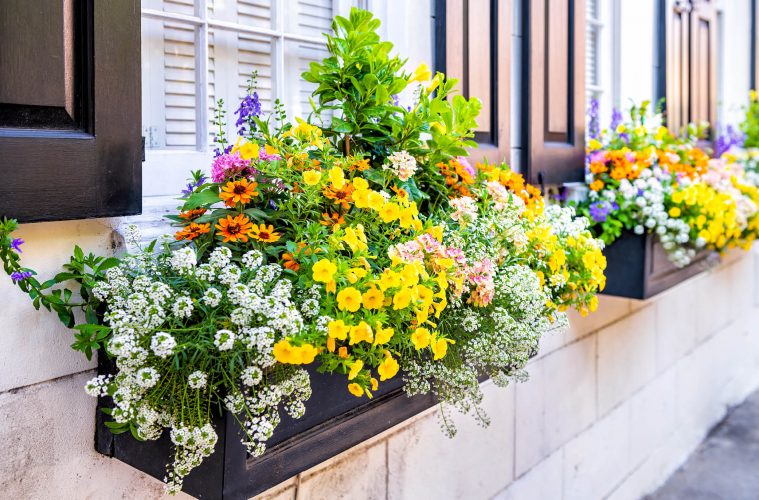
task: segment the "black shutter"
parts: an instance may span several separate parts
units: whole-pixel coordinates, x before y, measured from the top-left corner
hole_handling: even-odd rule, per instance
[[[446,73],[449,77],[458,79],[461,91],[465,97],[476,97],[482,101],[483,106],[475,135],[479,147],[470,153],[476,159],[487,158],[491,163],[509,162],[509,155],[511,30],[512,0],[435,0],[436,41],[435,48],[436,70]]]
[[[141,207],[141,184],[140,9],[139,0],[0,0],[0,176],[0,216],[14,217],[27,222],[138,214]]]
[[[527,173],[530,182],[544,184],[557,184],[570,181],[581,181],[584,175],[585,125],[585,0],[523,0],[524,25],[525,29],[524,46],[524,68],[522,84],[526,99],[525,116]]]

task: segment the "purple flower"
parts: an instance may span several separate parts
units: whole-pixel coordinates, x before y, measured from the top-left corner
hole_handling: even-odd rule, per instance
[[[201,175],[196,182],[190,183],[187,184],[186,189],[182,190],[183,197],[189,197],[194,191],[198,187],[204,184],[207,179],[205,175]]]
[[[231,152],[233,145],[229,144],[223,151],[218,148],[218,147],[214,149],[214,158],[217,158],[223,154],[227,154]]]
[[[719,136],[716,141],[714,154],[717,159],[727,152],[734,146],[742,147],[745,140],[745,135],[731,125],[728,125],[725,134]]]
[[[246,95],[242,100],[239,107],[235,112],[238,116],[238,118],[235,125],[241,128],[237,131],[240,135],[244,135],[245,129],[244,124],[248,122],[249,117],[258,117],[262,114],[261,105],[257,92],[254,92],[253,95]]]
[[[613,107],[612,113],[610,127],[613,131],[614,130],[622,123],[623,117],[622,113],[617,109]]]
[[[24,242],[24,240],[20,238],[16,238],[12,240],[10,247],[14,250],[19,253],[23,253],[20,247]]]
[[[599,113],[599,103],[597,99],[591,99],[587,114],[589,120],[588,123],[588,131],[590,139],[596,139],[600,136]]]
[[[605,222],[608,216],[611,212],[620,209],[616,202],[610,202],[605,200],[601,200],[593,204],[589,208],[589,213],[591,217],[595,222],[600,223]]]
[[[33,275],[34,274],[30,271],[16,271],[11,274],[11,278],[14,282],[18,282],[23,281],[27,279]]]
[[[401,106],[400,105],[400,101],[399,96],[398,94],[394,94],[390,97],[392,97],[392,104],[397,107]]]

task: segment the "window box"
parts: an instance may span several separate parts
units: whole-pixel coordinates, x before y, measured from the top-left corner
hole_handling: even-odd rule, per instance
[[[303,418],[295,420],[282,413],[282,420],[270,441],[266,452],[262,457],[250,458],[241,443],[239,427],[234,417],[225,411],[213,422],[219,436],[214,453],[185,478],[183,491],[201,499],[247,499],[360,443],[405,420],[433,406],[436,402],[433,395],[406,397],[400,374],[391,380],[384,382],[371,400],[355,397],[347,391],[345,377],[322,374],[311,368],[313,395],[306,403],[306,412]],[[109,418],[99,408],[108,406],[108,401],[101,397],[96,420],[96,450],[105,455],[115,458],[163,481],[166,471],[166,464],[172,462],[174,449],[167,432],[158,440],[139,442],[128,433],[113,435],[104,424]],[[110,373],[109,359],[98,363],[100,373]]]
[[[637,299],[647,299],[684,281],[718,264],[721,260],[717,252],[703,251],[696,255],[692,263],[684,268],[678,268],[670,260],[656,237],[650,234],[640,235],[627,231],[604,250],[607,260],[607,267],[606,271],[607,285],[603,292],[604,294]]]

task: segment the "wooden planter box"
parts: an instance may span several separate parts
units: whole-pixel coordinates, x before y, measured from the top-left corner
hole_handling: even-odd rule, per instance
[[[294,420],[282,412],[282,421],[269,441],[266,453],[258,458],[250,458],[240,441],[241,432],[235,418],[226,413],[218,417],[214,423],[219,437],[214,453],[185,478],[183,491],[198,498],[207,499],[247,499],[362,442],[434,405],[436,401],[432,395],[406,397],[400,374],[393,379],[382,384],[372,400],[352,396],[346,389],[347,382],[344,376],[322,374],[310,369],[313,396],[306,402],[306,412],[303,418]],[[110,418],[98,410],[96,429],[96,451],[122,461],[161,480],[165,477],[166,465],[173,460],[173,447],[167,431],[159,440],[139,442],[128,433],[113,435],[103,423]],[[109,373],[107,360],[99,364],[100,373]],[[103,399],[100,404],[107,407],[108,401]]]
[[[607,259],[607,267],[606,271],[607,283],[604,294],[636,299],[647,299],[684,281],[720,263],[720,257],[716,252],[704,251],[698,253],[691,264],[683,268],[676,267],[670,260],[656,237],[650,234],[637,235],[632,232],[625,232],[603,251]]]

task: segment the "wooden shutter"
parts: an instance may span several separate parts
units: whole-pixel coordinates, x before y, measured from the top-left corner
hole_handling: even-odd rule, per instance
[[[106,2],[90,0],[1,0],[0,6],[0,158],[3,182],[0,186],[0,216],[15,217],[23,221],[55,220],[135,214],[141,210],[140,51],[140,0],[110,0]]]
[[[510,86],[511,34],[511,0],[437,0],[435,5],[436,25],[436,69],[460,80],[460,87],[465,97],[477,97],[482,101],[483,106],[478,122],[475,138],[480,147],[471,153],[476,158],[484,157],[491,162],[497,163],[509,160]]]
[[[667,122],[671,129],[679,132],[690,122],[707,121],[714,125],[717,117],[716,60],[716,10],[712,0],[676,0],[668,4],[669,8],[665,9],[666,23],[665,29],[666,59],[666,105]]]
[[[530,182],[544,184],[557,184],[570,181],[581,181],[584,175],[585,52],[585,0],[535,0],[524,3],[525,27],[525,67],[523,89],[526,94],[527,139],[526,144],[527,172]]]

